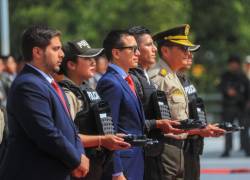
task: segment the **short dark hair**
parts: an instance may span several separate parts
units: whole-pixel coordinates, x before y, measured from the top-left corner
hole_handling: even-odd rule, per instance
[[[162,40],[164,41],[158,41],[157,44],[157,48],[159,56],[162,57],[161,49],[163,46],[168,47],[178,46],[178,44],[168,41]]]
[[[111,61],[112,59],[112,49],[118,47],[122,47],[124,45],[122,41],[121,40],[122,37],[125,36],[129,36],[133,34],[131,34],[126,30],[111,30],[107,35],[104,40],[103,42],[103,46],[105,54],[108,60]]]
[[[141,26],[134,26],[128,29],[128,32],[134,36],[138,44],[140,41],[140,37],[145,34],[147,34],[151,35],[151,34],[150,30],[145,27]]]
[[[61,34],[60,31],[52,29],[47,26],[43,25],[35,25],[28,27],[24,32],[22,36],[22,53],[25,61],[29,62],[33,59],[32,50],[34,47],[45,48],[50,44],[50,41],[53,37],[62,35]]]

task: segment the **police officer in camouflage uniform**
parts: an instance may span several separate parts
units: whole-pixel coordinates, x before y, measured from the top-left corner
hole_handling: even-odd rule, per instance
[[[95,70],[95,62],[94,57],[102,53],[103,49],[97,48],[98,49],[91,48],[86,40],[80,40],[78,41],[73,41],[69,42],[65,45],[63,49],[65,54],[61,67],[61,72],[65,75],[65,79],[59,83],[63,88],[69,102],[69,107],[70,113],[76,124],[76,125],[85,124],[90,127],[78,127],[79,129],[84,128],[85,131],[90,133],[80,133],[79,135],[81,140],[84,144],[87,157],[90,159],[90,168],[89,172],[86,177],[82,178],[85,180],[97,180],[101,179],[106,166],[109,162],[111,154],[111,151],[107,150],[116,150],[125,149],[131,146],[128,143],[124,142],[122,138],[112,134],[105,135],[96,133],[96,128],[92,122],[96,122],[92,113],[94,110],[87,99],[84,95],[83,91],[87,91],[87,94],[95,100],[96,99],[100,98],[96,91],[90,88],[86,82],[90,78],[94,76]],[[85,119],[78,119],[79,116]],[[102,112],[102,116],[106,115]],[[88,121],[88,123],[82,121]]]

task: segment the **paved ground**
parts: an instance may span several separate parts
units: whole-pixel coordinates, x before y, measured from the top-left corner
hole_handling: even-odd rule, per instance
[[[230,158],[221,158],[219,157],[223,150],[224,146],[224,137],[218,138],[207,138],[205,141],[205,150],[201,160],[201,168],[204,169],[212,169],[210,168],[217,169],[217,170],[221,168],[224,169],[246,168],[250,169],[250,157],[245,157],[243,152],[239,150],[239,135],[238,133],[234,133],[234,148]],[[201,179],[202,180],[250,180],[250,173],[236,173],[232,174],[202,174]]]

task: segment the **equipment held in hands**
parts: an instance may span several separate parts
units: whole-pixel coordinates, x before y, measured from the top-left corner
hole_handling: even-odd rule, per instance
[[[132,145],[133,146],[143,146],[152,145],[158,143],[158,142],[159,141],[148,138],[144,135],[135,135],[130,134],[123,136],[124,141]]]
[[[205,113],[205,109],[204,104],[201,98],[197,98],[196,101],[189,102],[190,119],[188,119],[180,121],[181,124],[176,128],[188,130],[189,129],[202,128],[206,126],[207,122]],[[155,111],[158,119],[171,119],[171,115],[165,92],[157,90],[153,95]]]
[[[239,126],[235,124],[229,122],[225,122],[220,124],[219,125],[218,127],[225,130],[227,134],[228,133],[239,131],[244,129],[244,127]]]
[[[166,97],[166,95],[164,91],[156,90],[158,91],[156,91],[152,94],[153,102],[152,100],[154,109],[156,115],[156,119],[171,119],[171,115],[168,103]]]
[[[200,98],[198,98],[194,101],[189,102],[189,110],[190,118],[179,122],[181,123],[178,127],[178,128],[188,130],[190,129],[203,128],[207,125],[207,121],[206,116],[204,103],[202,99]]]

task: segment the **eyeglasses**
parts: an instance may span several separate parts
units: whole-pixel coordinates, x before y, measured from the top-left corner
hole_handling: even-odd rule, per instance
[[[184,52],[188,52],[189,51],[189,47],[187,46],[177,46],[178,48]]]
[[[125,49],[129,49],[132,50],[135,54],[138,50],[139,52],[139,50],[138,46],[125,46],[123,47],[117,47],[114,49],[120,49],[120,50]]]

